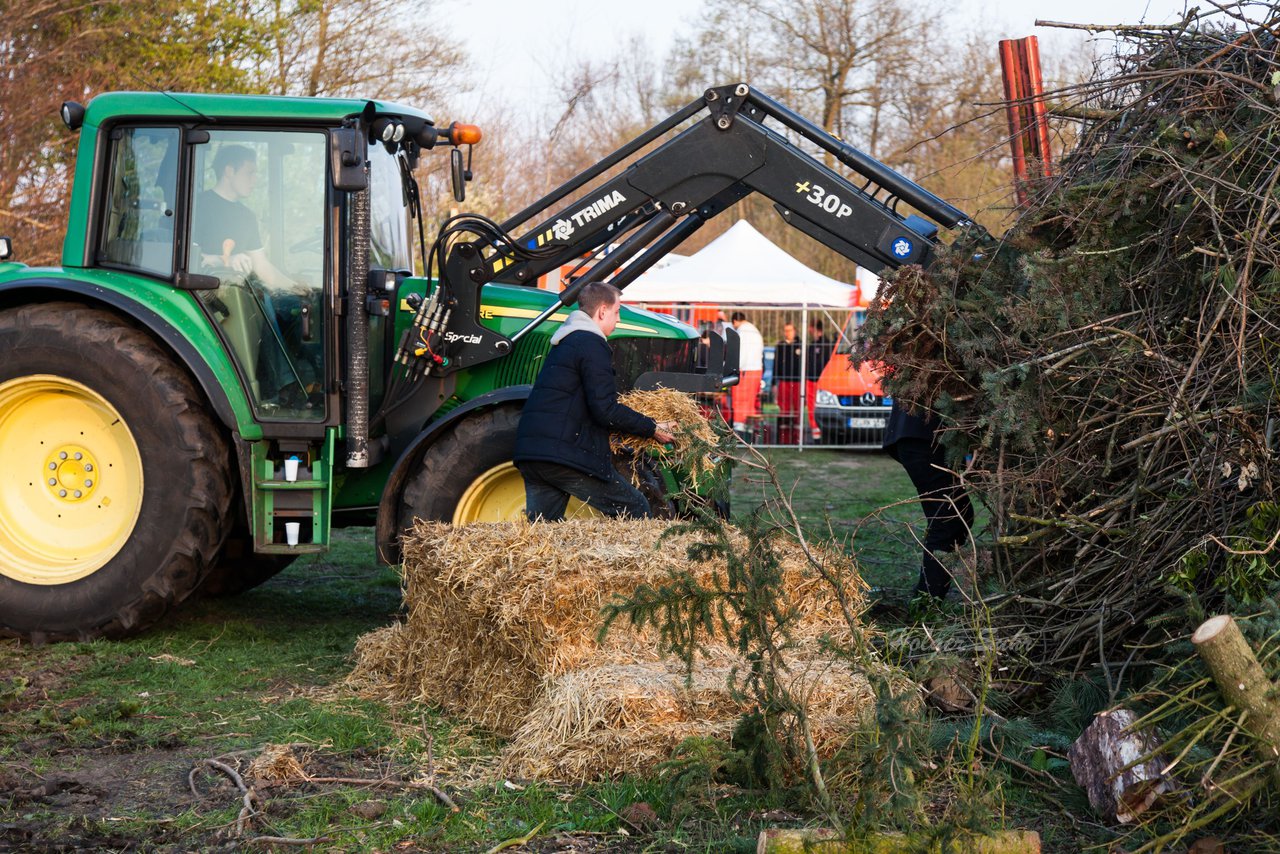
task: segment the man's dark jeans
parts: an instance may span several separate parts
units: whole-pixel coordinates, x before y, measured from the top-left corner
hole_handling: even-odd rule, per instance
[[[559,521],[563,520],[569,497],[575,497],[610,517],[625,515],[634,518],[647,518],[651,516],[650,505],[642,493],[615,472],[608,481],[585,474],[577,470],[557,463],[534,461],[526,461],[516,464],[524,478],[526,490],[526,515],[530,520]]]
[[[926,530],[921,575],[915,590],[937,597],[944,597],[953,579],[935,555],[952,551],[968,539],[974,516],[971,502],[953,473],[937,468],[945,463],[945,449],[925,439],[903,438],[895,445],[897,460],[907,472],[921,499],[921,506],[926,518]]]

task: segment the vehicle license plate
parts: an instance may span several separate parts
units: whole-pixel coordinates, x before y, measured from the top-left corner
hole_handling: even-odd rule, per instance
[[[852,417],[848,419],[848,427],[852,429],[857,428],[884,428],[886,424],[886,419],[882,418],[873,418]]]

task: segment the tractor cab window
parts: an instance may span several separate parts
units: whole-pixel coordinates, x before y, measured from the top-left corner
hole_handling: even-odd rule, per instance
[[[217,289],[197,293],[216,321],[243,375],[258,415],[263,419],[320,420],[324,418],[324,317],[322,295],[324,278],[326,203],[326,136],[320,132],[291,132],[211,130],[208,141],[195,145],[188,259],[189,271],[216,277],[221,283]]]
[[[174,202],[178,171],[179,132],[177,128],[121,128],[112,134],[112,149],[104,220],[98,247],[98,261],[107,265],[124,267],[165,278],[173,276],[174,236]]]

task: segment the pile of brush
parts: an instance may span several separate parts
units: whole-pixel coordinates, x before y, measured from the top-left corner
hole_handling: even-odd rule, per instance
[[[1040,667],[1049,672],[1077,672],[1098,666],[1119,675],[1135,641],[1159,646],[1170,636],[1189,632],[1195,622],[1166,619],[1184,600],[1257,599],[1277,580],[1272,558],[1280,526],[1274,452],[1280,352],[1280,64],[1273,4],[1242,5],[1208,21],[1190,17],[1181,27],[1127,28],[1118,34],[1122,48],[1095,81],[1058,96],[1076,99],[1076,114],[1090,116],[1057,176],[1041,185],[1014,227],[999,243],[964,234],[931,270],[903,269],[886,281],[864,329],[870,359],[885,365],[891,395],[942,415],[952,462],[991,508],[998,595],[990,598],[995,625],[1038,633]],[[1246,20],[1254,8],[1266,19]]]
[[[604,606],[644,585],[662,584],[676,571],[690,571],[711,587],[726,569],[714,561],[692,561],[687,552],[696,535],[670,533],[665,522],[586,519],[554,523],[508,523],[461,526],[419,522],[404,544],[405,621],[363,637],[357,644],[358,663],[350,681],[366,692],[390,701],[427,701],[512,741],[506,755],[508,771],[519,776],[585,780],[653,768],[687,737],[727,735],[747,704],[729,689],[730,673],[746,664],[728,647],[707,647],[687,679],[683,663],[664,658],[664,639],[620,622],[602,636]],[[789,598],[803,604],[801,623],[793,628],[787,675],[793,693],[805,697],[819,750],[829,756],[875,705],[868,678],[820,649],[827,642],[848,648],[858,642],[840,604],[801,547],[778,542]],[[846,607],[861,608],[862,581],[854,574],[843,576]],[[847,568],[847,559],[818,554],[818,559]]]

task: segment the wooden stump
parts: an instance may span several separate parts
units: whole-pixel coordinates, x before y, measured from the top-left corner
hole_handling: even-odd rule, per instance
[[[1091,806],[1100,815],[1123,824],[1131,822],[1164,794],[1174,788],[1173,783],[1161,775],[1162,763],[1153,758],[1134,765],[1139,758],[1153,753],[1158,746],[1154,738],[1146,734],[1129,731],[1138,718],[1126,708],[1101,712],[1068,750],[1071,770],[1077,782],[1087,793]]]
[[[1268,695],[1277,691],[1231,615],[1218,615],[1204,622],[1192,636],[1192,643],[1210,670],[1222,696],[1238,712],[1247,712],[1242,727],[1253,737],[1256,754],[1261,761],[1273,764],[1272,782],[1280,789],[1280,705]]]

